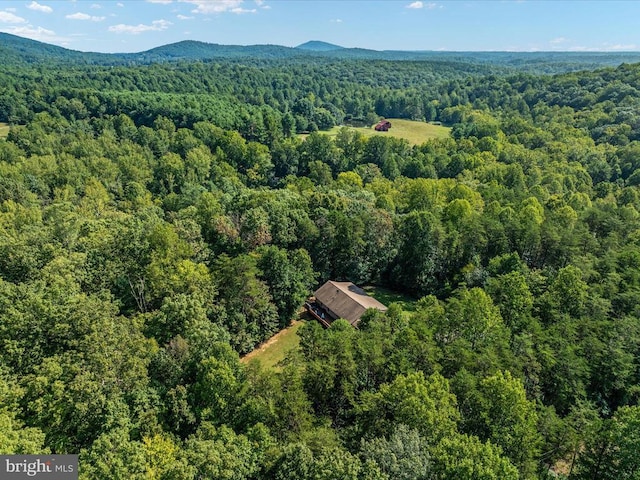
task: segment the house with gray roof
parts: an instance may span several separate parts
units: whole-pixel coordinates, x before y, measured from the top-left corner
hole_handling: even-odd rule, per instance
[[[356,327],[361,317],[367,309],[373,308],[382,311],[386,311],[387,307],[383,304],[367,294],[363,289],[350,282],[344,282],[328,281],[314,292],[315,302],[307,305],[311,314],[319,320],[324,326],[328,326],[335,320],[340,318],[348,321],[352,326]]]

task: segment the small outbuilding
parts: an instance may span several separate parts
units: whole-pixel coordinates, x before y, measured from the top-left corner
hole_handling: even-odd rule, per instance
[[[391,127],[391,122],[388,121],[383,119],[378,122],[373,128],[377,131],[388,131]]]
[[[351,325],[355,327],[366,310],[372,308],[382,311],[386,311],[387,307],[383,304],[367,294],[363,289],[350,282],[342,282],[328,281],[314,293],[315,301],[307,303],[307,307],[310,313],[321,322],[324,326],[328,326],[335,320],[341,318],[347,320]]]

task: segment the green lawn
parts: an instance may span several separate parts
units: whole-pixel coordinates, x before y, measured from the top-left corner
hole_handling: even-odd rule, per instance
[[[368,137],[376,135],[385,136],[392,136],[405,139],[412,145],[419,145],[430,139],[437,138],[444,138],[448,137],[451,129],[440,125],[435,125],[425,122],[391,118],[387,119],[391,122],[392,126],[388,132],[376,132],[373,127],[345,127],[359,132]],[[342,127],[336,126],[329,130],[320,132],[334,138]]]
[[[8,136],[9,130],[10,128],[8,124],[0,122],[0,138],[6,138],[7,134]]]
[[[410,296],[381,287],[375,286],[366,286],[362,288],[371,296],[385,305],[388,306],[392,303],[398,303],[404,312],[415,312],[415,307],[416,299]]]
[[[264,369],[278,369],[277,364],[285,358],[288,352],[298,348],[300,342],[300,338],[297,333],[300,328],[305,322],[303,321],[294,321],[291,326],[279,332],[270,339],[242,358],[240,362],[247,363],[252,360],[258,360]]]

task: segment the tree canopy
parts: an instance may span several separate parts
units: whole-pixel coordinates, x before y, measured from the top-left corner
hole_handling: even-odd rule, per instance
[[[319,58],[310,65],[299,60],[222,59],[107,66],[9,63],[0,75],[0,121],[12,126],[0,143],[0,453],[80,453],[80,478],[363,479],[636,479],[639,471],[640,343],[640,64],[548,75],[502,70],[503,64]],[[366,312],[358,329],[339,319],[328,329],[309,321],[300,329],[300,346],[272,371],[239,359],[290,323],[312,291],[327,279],[382,286],[414,298],[409,307],[392,303],[386,312]],[[321,130],[375,120],[382,116],[441,122],[451,126],[451,136],[414,145],[389,135],[367,137],[343,126],[334,138]]]

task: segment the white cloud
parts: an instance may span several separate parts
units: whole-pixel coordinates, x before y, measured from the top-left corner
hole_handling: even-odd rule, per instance
[[[6,8],[5,10],[9,12],[14,12],[14,13],[18,10],[15,8]]]
[[[550,44],[555,45],[557,45],[565,42],[568,40],[564,37],[558,37],[549,41]]]
[[[180,14],[178,14],[177,17],[180,20],[190,20],[196,18],[192,16],[187,16]]]
[[[191,11],[192,13],[205,14],[216,14],[228,12],[238,14],[251,13],[255,13],[257,9],[248,9],[242,8],[243,0],[179,0],[182,2],[194,5],[197,7]]]
[[[343,21],[344,20],[337,18],[339,19],[331,19],[330,22],[335,23],[342,23]]]
[[[232,9],[231,8],[230,12],[236,14],[255,13],[258,11],[255,9],[246,9],[239,7],[237,7]]]
[[[425,4],[424,2],[417,0],[419,1],[414,1],[414,2],[407,5],[406,4],[406,8],[413,9],[421,9],[426,8],[430,10],[433,10],[438,8],[442,9],[444,7],[443,6],[435,2],[430,2]]]
[[[43,27],[34,27],[30,24],[25,26],[14,26],[4,30],[5,32],[43,42],[52,43],[68,44],[69,38],[56,35],[54,31],[42,28]]]
[[[49,6],[40,4],[35,1],[33,1],[26,7],[32,10],[41,12],[45,13],[49,13],[53,12],[53,9]]]
[[[67,15],[66,14],[65,18],[75,20],[90,20],[91,16],[87,14],[79,12],[76,13]]]
[[[99,4],[95,3],[90,6],[91,9],[100,9],[103,7]]]
[[[101,16],[93,16],[83,13],[79,12],[72,14],[68,15],[67,14],[65,18],[73,20],[82,20],[84,21],[89,20],[94,22],[98,22],[102,21],[107,17]]]
[[[141,24],[137,25],[129,25],[121,24],[110,26],[108,29],[108,31],[120,34],[121,33],[125,33],[135,35],[145,32],[152,31],[162,31],[168,29],[172,23],[168,21],[162,19],[153,21],[150,25]]]
[[[612,45],[608,43],[603,44],[603,49],[607,51],[637,51],[639,48],[639,46],[635,44],[616,44]]]
[[[548,44],[552,46],[553,51],[584,52],[609,52],[632,51],[636,51],[640,50],[640,45],[631,43],[627,44],[622,44],[620,43],[616,44],[605,42],[597,46],[591,45],[578,45],[572,44],[572,40],[564,37],[558,37],[549,41]]]
[[[118,7],[122,7],[120,8],[124,7],[124,4],[119,2],[115,5]]]
[[[24,23],[28,22],[25,19],[18,16],[10,12],[2,11],[0,11],[0,22],[14,24]]]
[[[243,8],[244,0],[177,0],[178,2],[187,3],[195,6],[191,13],[208,15],[209,14],[218,14],[228,12],[237,14],[254,13],[258,12],[256,8]],[[156,4],[172,4],[175,0],[146,0],[146,2]],[[271,7],[265,4],[265,0],[254,0],[255,5],[262,9],[268,9]]]

